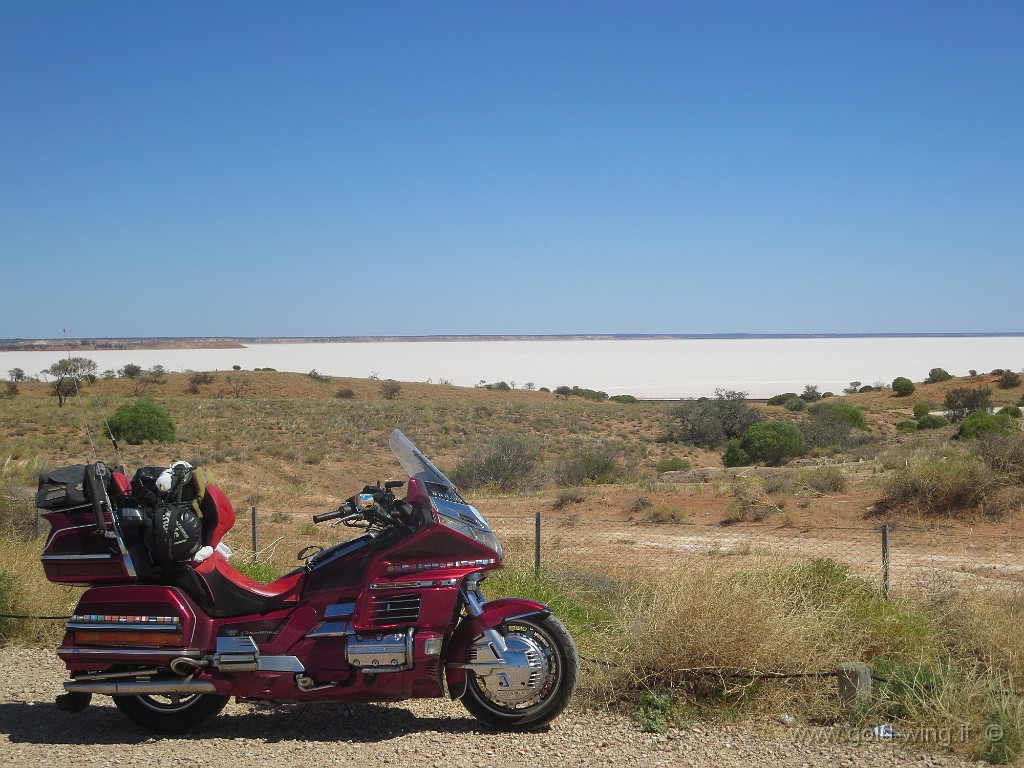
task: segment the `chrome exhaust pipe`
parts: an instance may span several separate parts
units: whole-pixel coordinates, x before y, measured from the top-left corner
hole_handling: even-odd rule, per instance
[[[63,688],[70,693],[91,693],[107,695],[158,695],[177,694],[188,695],[218,692],[212,682],[204,681],[189,681],[178,679],[166,679],[147,681],[115,681],[93,682],[66,681]]]

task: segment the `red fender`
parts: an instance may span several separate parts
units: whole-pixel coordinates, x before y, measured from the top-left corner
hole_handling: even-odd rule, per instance
[[[551,614],[551,609],[543,604],[524,598],[503,598],[486,602],[483,606],[483,613],[476,617],[468,617],[456,628],[448,645],[446,660],[450,662],[461,663],[468,659],[469,649],[473,641],[487,629],[499,626],[510,619],[530,617],[541,619]],[[446,663],[445,673],[451,698],[458,699],[465,693],[466,672],[464,668],[456,667]]]

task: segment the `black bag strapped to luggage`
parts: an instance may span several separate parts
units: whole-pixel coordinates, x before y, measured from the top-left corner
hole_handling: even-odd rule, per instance
[[[192,510],[190,504],[174,503],[162,503],[153,510],[151,522],[145,534],[145,542],[150,551],[167,573],[177,564],[191,560],[201,546],[202,530],[202,521]]]
[[[72,465],[53,470],[39,475],[39,482],[36,498],[36,507],[43,509],[62,509],[83,506],[89,503],[86,493],[85,485],[86,465]]]

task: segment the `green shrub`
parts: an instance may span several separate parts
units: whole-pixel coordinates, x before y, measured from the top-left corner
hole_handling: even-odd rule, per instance
[[[1013,422],[1013,417],[1003,411],[993,414],[983,410],[979,410],[971,413],[961,422],[955,436],[962,439],[975,439],[984,435],[995,434],[1008,434],[1017,429],[1017,425]]]
[[[640,401],[634,396],[626,394],[616,395],[609,398],[612,401],[623,404],[636,404]]]
[[[172,442],[176,440],[176,428],[170,414],[165,408],[149,398],[140,398],[120,405],[108,421],[108,426],[113,436],[130,444],[140,444],[147,441]]]
[[[451,474],[451,478],[461,489],[468,490],[483,486],[493,486],[504,492],[526,486],[533,477],[539,456],[539,448],[534,442],[514,433],[508,432],[498,435],[487,445],[472,450],[469,456],[458,462]]]
[[[824,495],[838,493],[845,493],[849,486],[849,476],[837,465],[825,465],[800,471],[797,476],[797,483],[817,493]]]
[[[683,401],[670,413],[669,439],[712,450],[717,448],[730,439],[740,437],[747,428],[762,420],[762,414],[748,405],[745,392],[716,389],[715,399],[705,398]]]
[[[815,402],[823,398],[817,385],[809,384],[805,386],[805,387],[803,392],[798,396],[807,402]]]
[[[788,401],[792,399],[799,399],[797,394],[794,392],[787,392],[775,396],[767,400],[767,405],[778,406],[783,405]]]
[[[799,423],[797,426],[804,438],[804,449],[808,452],[816,450],[825,450],[829,452],[845,449],[853,446],[855,441],[851,437],[851,428],[847,423],[836,420],[826,420],[812,419],[812,420]]]
[[[778,421],[769,421],[755,424],[744,432],[740,440],[740,446],[753,462],[761,462],[773,466],[778,466],[804,452],[804,437],[798,428],[790,423]]]
[[[918,422],[910,420],[898,422],[896,426],[897,431],[904,433],[915,432],[919,429]]]
[[[1011,370],[1004,370],[997,382],[997,386],[1002,389],[1010,389],[1015,388],[1021,385],[1021,375],[1018,373]]]
[[[351,388],[347,387],[340,388],[335,394],[335,397],[339,399],[351,399],[355,397],[355,393]]]
[[[818,420],[826,422],[840,422],[861,430],[868,431],[869,426],[863,410],[851,404],[845,402],[832,400],[828,402],[820,401],[811,405],[808,410]]]
[[[724,452],[722,456],[723,463],[725,467],[748,466],[752,463],[749,456],[741,446],[739,439],[733,439],[728,441]]]
[[[671,471],[685,471],[691,469],[691,463],[687,460],[674,456],[664,458],[658,461],[656,467],[658,474]]]
[[[858,390],[858,393],[867,393],[875,391],[875,387],[869,385],[865,385]]]
[[[944,457],[908,460],[903,467],[898,467],[884,483],[882,503],[886,507],[898,507],[909,506],[920,512],[930,514],[955,512],[976,507],[982,502],[992,486],[992,473],[981,461],[965,453],[955,453]]]
[[[947,392],[944,400],[947,418],[954,423],[960,422],[972,412],[980,410],[986,410],[991,407],[991,389],[987,387],[972,388],[968,387],[957,387]]]
[[[381,385],[381,395],[386,400],[393,400],[397,398],[402,388],[399,382],[390,379],[382,382]]]
[[[999,412],[1014,418],[1022,418],[1022,411],[1020,407],[1016,405],[1007,405],[1002,408]]]
[[[622,476],[623,471],[617,460],[618,450],[611,445],[597,446],[578,445],[559,459],[554,468],[554,479],[561,486],[571,486],[613,483]]]
[[[925,402],[917,402],[913,409],[913,414],[915,419],[919,420],[930,413],[932,407],[931,403]]]
[[[608,399],[608,395],[605,391],[600,391],[574,386],[571,391],[572,395],[595,401],[603,401]]]
[[[909,379],[905,377],[898,377],[893,380],[891,387],[896,395],[902,397],[912,395],[916,389],[916,388],[913,382]]]
[[[948,419],[940,415],[925,414],[917,420],[917,428],[923,430],[940,428],[948,425],[949,423]]]
[[[953,376],[943,369],[938,367],[930,370],[925,382],[926,383],[937,383],[947,381],[953,378]]]
[[[787,410],[795,412],[804,411],[807,407],[807,402],[799,397],[793,397],[786,401],[783,405]]]

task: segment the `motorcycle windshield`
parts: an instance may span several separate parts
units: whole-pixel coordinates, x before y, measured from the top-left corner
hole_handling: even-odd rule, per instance
[[[450,480],[399,430],[395,429],[390,436],[389,445],[392,451],[410,477],[423,482],[437,511],[448,518],[470,524],[478,529],[489,532],[490,528],[483,516],[460,496],[454,483]]]

